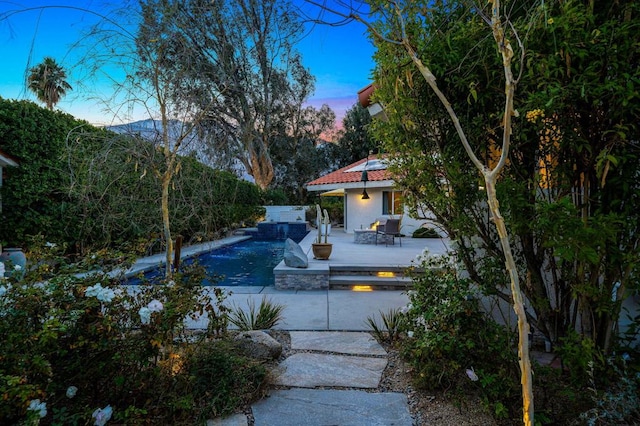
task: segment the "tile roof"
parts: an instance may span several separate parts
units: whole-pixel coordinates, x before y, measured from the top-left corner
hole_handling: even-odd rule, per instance
[[[370,160],[378,159],[382,159],[384,156],[371,155],[367,158],[364,158],[358,161],[319,178],[307,183],[306,186],[349,183],[360,182],[362,175],[362,170],[356,171],[346,171],[360,165],[361,165]],[[368,181],[380,181],[391,180],[392,178],[389,172],[385,169],[380,169],[376,170],[368,170]]]

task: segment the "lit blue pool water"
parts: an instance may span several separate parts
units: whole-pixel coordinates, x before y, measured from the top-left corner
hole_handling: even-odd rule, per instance
[[[284,240],[261,241],[252,239],[198,255],[196,259],[200,265],[205,267],[209,275],[221,276],[221,280],[212,283],[206,279],[201,285],[209,286],[213,285],[222,286],[274,286],[273,268],[282,261],[284,252]],[[154,277],[161,276],[161,271],[155,270],[145,273],[145,277],[153,283]],[[140,284],[139,279],[128,279],[126,284]],[[188,259],[184,263],[192,263],[194,259]]]

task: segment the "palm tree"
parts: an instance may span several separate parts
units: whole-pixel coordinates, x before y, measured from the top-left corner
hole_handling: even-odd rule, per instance
[[[52,57],[45,57],[42,63],[30,69],[30,73],[28,77],[28,88],[37,96],[38,100],[44,103],[48,109],[53,110],[53,107],[59,102],[61,97],[65,95],[67,90],[72,90],[72,88],[66,80],[66,72]]]

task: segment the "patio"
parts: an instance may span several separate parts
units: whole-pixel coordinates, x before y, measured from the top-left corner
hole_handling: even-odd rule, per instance
[[[311,245],[317,235],[313,230],[301,241],[300,245],[310,259],[308,269],[287,268],[283,262],[275,268],[276,282],[279,276],[287,275],[295,285],[288,289],[279,289],[273,286],[265,287],[227,287],[232,293],[228,299],[231,304],[241,308],[248,309],[250,303],[259,304],[263,297],[285,306],[282,321],[276,328],[287,330],[338,330],[369,331],[368,318],[373,317],[379,319],[379,312],[385,312],[405,306],[409,302],[405,286],[401,285],[390,290],[375,291],[376,286],[367,287],[381,279],[375,275],[364,275],[368,272],[403,269],[410,265],[412,260],[426,248],[432,253],[444,253],[448,246],[448,239],[415,239],[408,237],[402,239],[402,248],[396,240],[396,245],[380,245],[358,244],[354,243],[354,235],[333,227],[328,240],[334,246],[329,260],[313,260]],[[299,283],[314,275],[321,278],[323,286],[313,289],[301,289]],[[347,284],[335,285],[329,282],[341,276],[347,278]],[[346,271],[353,271],[358,275],[345,275]],[[356,286],[356,291],[348,291]],[[393,281],[394,277],[385,279]]]
[[[351,287],[355,285],[370,285],[378,288],[387,287],[405,288],[407,280],[403,276],[402,271],[411,265],[412,260],[426,249],[432,254],[441,254],[447,252],[449,239],[418,239],[403,237],[401,247],[397,238],[394,244],[362,244],[355,241],[356,234],[350,234],[341,229],[333,228],[327,242],[334,244],[329,260],[314,260],[311,245],[317,235],[313,230],[299,243],[309,259],[309,268],[303,269],[286,267],[282,261],[274,270],[276,290],[294,289],[299,290],[325,289]]]

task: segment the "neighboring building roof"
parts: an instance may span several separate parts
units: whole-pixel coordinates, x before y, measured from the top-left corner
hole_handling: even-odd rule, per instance
[[[370,156],[312,181],[306,184],[307,190],[316,191],[340,187],[361,187],[362,172],[366,167],[368,178],[368,184],[373,182],[384,183],[384,186],[393,186],[393,180],[387,169],[387,166],[383,156],[371,155]],[[380,185],[373,184],[372,187]]]
[[[369,107],[371,104],[371,96],[375,90],[376,88],[375,84],[373,83],[372,83],[358,91],[358,99],[361,106],[365,108]]]
[[[17,167],[18,165],[17,161],[13,159],[7,154],[0,150],[0,167],[11,166]]]

